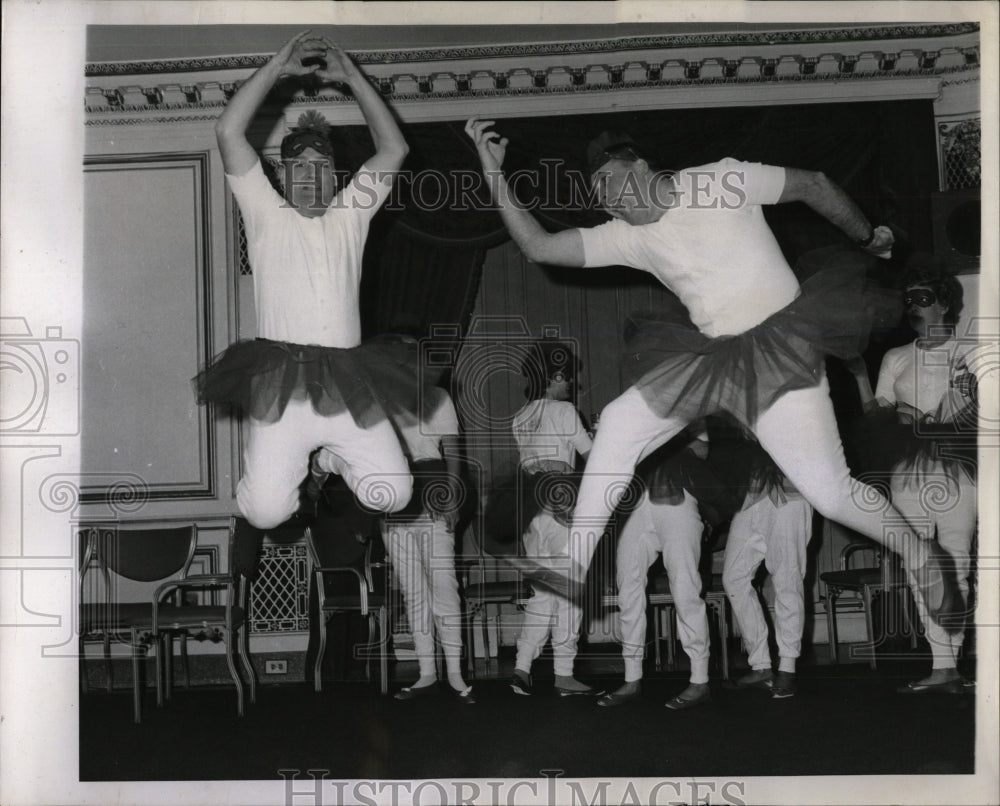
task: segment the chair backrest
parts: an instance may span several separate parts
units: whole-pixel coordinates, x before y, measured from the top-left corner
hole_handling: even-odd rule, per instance
[[[121,576],[134,581],[149,582],[165,579],[177,575],[186,576],[197,545],[197,528],[195,524],[173,527],[120,527],[116,524],[95,524],[98,555],[103,566]]]

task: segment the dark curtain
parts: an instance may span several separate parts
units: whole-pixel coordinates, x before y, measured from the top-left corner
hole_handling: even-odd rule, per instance
[[[922,100],[754,107],[708,108],[500,119],[495,129],[510,140],[505,166],[508,175],[521,170],[549,180],[518,183],[519,198],[535,205],[535,213],[548,229],[593,225],[605,219],[591,205],[572,204],[574,183],[583,180],[583,156],[587,142],[603,130],[627,131],[662,167],[678,169],[729,157],[825,172],[854,198],[873,222],[892,224],[912,242],[899,250],[931,248],[930,193],[937,185],[937,164],[932,101]],[[499,216],[490,206],[474,148],[463,130],[464,121],[407,124],[404,131],[411,150],[390,202],[376,217],[365,255],[362,313],[364,331],[370,335],[404,325],[411,327],[437,323],[465,324],[473,307],[484,251],[508,238]],[[767,207],[766,216],[792,265],[804,251],[845,239],[841,232],[800,203]],[[338,128],[338,168],[354,171],[374,148],[366,127]]]
[[[485,248],[477,244],[457,245],[428,238],[391,219],[384,218],[373,222],[364,257],[361,291],[362,332],[366,338],[385,333],[429,334],[431,326],[439,324],[459,325],[463,332],[474,305],[485,254]]]

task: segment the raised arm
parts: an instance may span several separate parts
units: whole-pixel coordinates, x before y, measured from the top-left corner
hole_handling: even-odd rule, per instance
[[[317,73],[317,77],[324,81],[344,83],[349,86],[360,108],[373,139],[376,151],[373,157],[366,160],[367,167],[378,174],[398,172],[409,149],[392,113],[366,76],[354,63],[346,53],[328,39],[323,39],[326,46],[326,67]]]
[[[584,265],[583,241],[577,229],[571,229],[556,233],[548,233],[528,211],[519,205],[512,195],[501,167],[508,141],[489,129],[495,121],[481,121],[474,117],[467,121],[465,130],[475,144],[492,197],[511,236],[526,257],[533,262],[565,266],[580,267]]]
[[[850,238],[869,253],[881,257],[890,257],[894,238],[891,230],[886,226],[873,227],[862,212],[846,192],[822,173],[790,168],[785,168],[785,187],[778,202],[801,201],[841,229]]]
[[[318,62],[310,66],[303,65],[303,60],[324,55],[327,46],[322,40],[309,37],[309,31],[304,31],[289,41],[263,66],[256,71],[240,88],[228,103],[216,124],[215,129],[225,171],[229,175],[242,176],[254,165],[258,158],[256,153],[246,138],[246,130],[266,96],[277,81],[287,76],[299,76],[317,72],[321,66]]]

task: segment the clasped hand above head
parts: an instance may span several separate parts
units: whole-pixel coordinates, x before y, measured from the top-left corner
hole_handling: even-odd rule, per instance
[[[300,33],[287,42],[274,56],[274,60],[282,64],[282,76],[298,76],[313,75],[319,80],[330,83],[347,83],[361,74],[349,56],[338,46],[328,38],[312,36],[310,29]]]

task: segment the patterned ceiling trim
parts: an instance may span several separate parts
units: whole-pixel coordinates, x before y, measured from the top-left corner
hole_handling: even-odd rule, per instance
[[[794,30],[632,37],[578,42],[521,44],[412,49],[397,51],[351,51],[352,58],[363,65],[568,54],[578,54],[655,49],[697,48],[701,47],[831,43],[848,41],[856,42],[955,36],[979,32],[978,22],[951,24],[900,25],[804,30]],[[271,54],[259,54],[125,62],[104,62],[86,63],[85,76],[130,75],[256,68],[265,63]]]
[[[852,68],[847,72],[842,67],[826,72],[810,72],[802,67],[807,62],[788,62],[789,72],[775,71],[765,76],[762,64],[751,64],[755,71],[748,76],[737,69],[730,77],[723,74],[724,66],[712,61],[710,66],[720,75],[710,75],[701,67],[692,74],[677,66],[683,77],[664,77],[661,72],[656,78],[626,79],[623,67],[617,81],[612,81],[611,68],[606,68],[601,80],[578,84],[552,84],[545,81],[518,86],[507,77],[502,88],[496,84],[496,76],[489,77],[489,86],[475,86],[466,78],[464,86],[454,74],[436,73],[432,77],[398,76],[376,82],[385,96],[395,102],[558,95],[606,93],[626,90],[729,85],[751,87],[772,84],[861,82],[873,80],[941,77],[944,83],[955,84],[980,80],[978,65],[918,67],[869,70]],[[127,119],[117,116],[154,112],[175,114],[171,117],[156,118],[161,122],[207,119],[205,115],[193,117],[183,115],[198,110],[222,109],[235,89],[235,83],[205,82],[193,86],[163,85],[155,87],[90,88],[86,95],[87,125],[112,125],[152,120],[146,117]],[[354,104],[353,99],[338,92],[298,93],[287,103],[304,105],[327,104]]]

